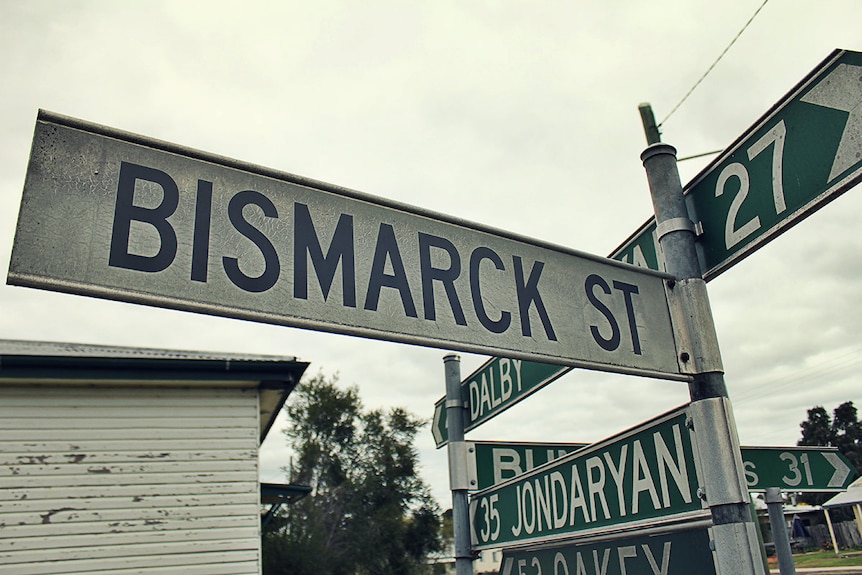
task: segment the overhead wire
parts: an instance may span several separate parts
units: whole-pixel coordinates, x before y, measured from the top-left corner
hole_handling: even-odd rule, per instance
[[[677,104],[671,110],[663,120],[657,125],[660,127],[673,115],[707,76],[725,55],[752,22],[769,0],[764,0],[754,13],[738,32],[731,41],[724,49],[717,58],[708,68],[704,73],[694,84]]]
[[[826,364],[821,363],[796,369],[792,374],[785,374],[775,375],[751,382],[748,388],[735,395],[735,400],[742,403],[771,395],[778,391],[797,385],[803,382],[843,373],[853,373],[862,362],[862,345],[854,345],[840,355],[830,358]]]

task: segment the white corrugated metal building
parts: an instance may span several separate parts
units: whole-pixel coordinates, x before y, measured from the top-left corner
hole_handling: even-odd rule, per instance
[[[307,364],[288,357],[224,354],[0,340],[0,572],[19,575],[88,573],[214,575],[257,575],[260,571],[260,507],[258,448],[291,390],[296,386]]]

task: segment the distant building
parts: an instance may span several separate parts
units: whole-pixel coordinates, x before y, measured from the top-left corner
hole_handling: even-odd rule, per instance
[[[502,549],[484,550],[479,552],[478,556],[473,563],[473,570],[476,575],[488,573],[499,573],[502,557]],[[454,544],[447,551],[438,555],[431,557],[431,563],[435,567],[434,571],[435,575],[454,575],[456,571],[454,553]]]

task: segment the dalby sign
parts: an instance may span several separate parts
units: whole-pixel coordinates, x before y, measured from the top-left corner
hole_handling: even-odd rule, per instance
[[[38,117],[7,281],[15,284],[359,336],[597,369],[681,379],[663,275],[314,181],[41,111]]]
[[[567,367],[507,358],[491,358],[460,384],[461,400],[468,408],[465,414],[464,431],[470,431],[556,379],[568,371]],[[436,402],[431,430],[438,448],[448,443],[447,413],[444,397]]]

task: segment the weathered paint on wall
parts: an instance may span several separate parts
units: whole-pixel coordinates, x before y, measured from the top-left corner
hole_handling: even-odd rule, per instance
[[[99,386],[0,386],[0,572],[33,575],[53,573],[155,573],[191,575],[258,575],[260,567],[259,508],[257,451],[259,435],[258,389],[250,388]]]

